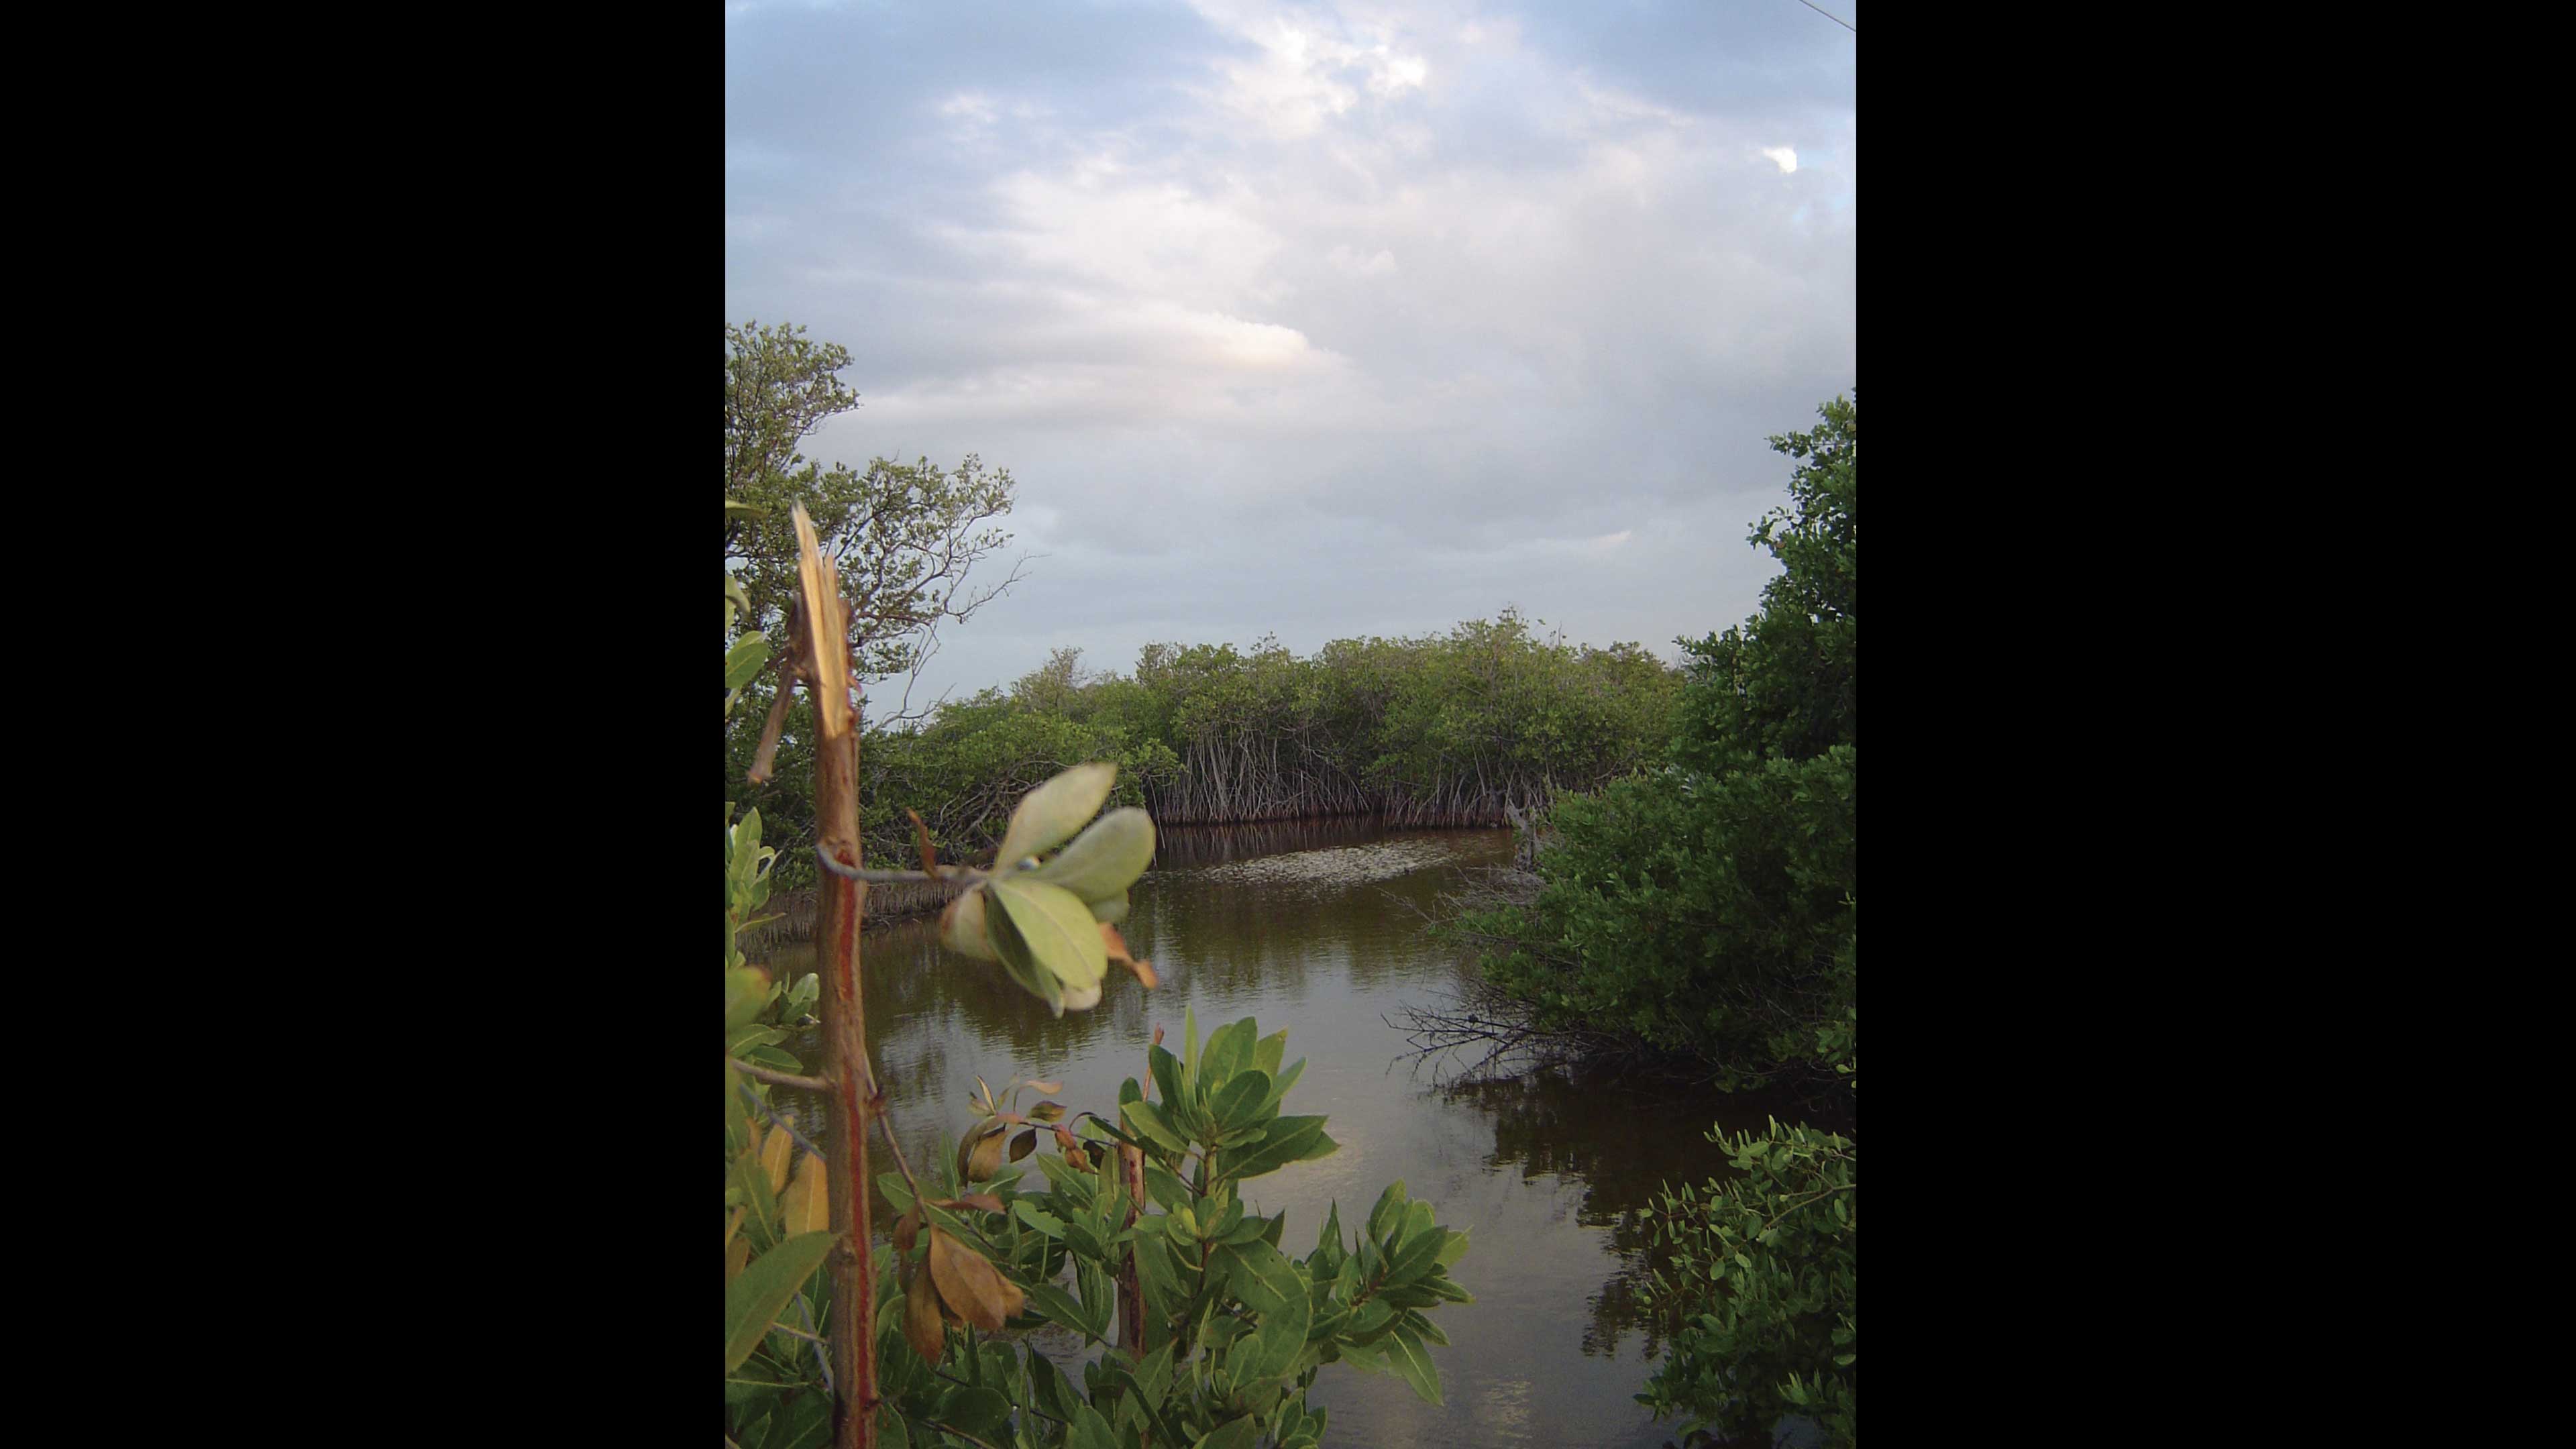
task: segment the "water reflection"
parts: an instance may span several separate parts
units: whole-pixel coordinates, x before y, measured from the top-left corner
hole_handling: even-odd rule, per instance
[[[1302,1257],[1331,1205],[1363,1215],[1385,1183],[1399,1178],[1475,1241],[1455,1275],[1480,1301],[1440,1312],[1453,1346],[1434,1350],[1447,1404],[1433,1408],[1396,1380],[1340,1370],[1322,1376],[1313,1398],[1332,1410],[1334,1443],[1356,1448],[1481,1442],[1650,1449],[1668,1438],[1635,1402],[1662,1329],[1639,1319],[1631,1286],[1645,1246],[1636,1214],[1663,1182],[1712,1176],[1725,1161],[1702,1136],[1726,1099],[1556,1071],[1510,1082],[1443,1083],[1386,1017],[1462,987],[1467,968],[1426,936],[1425,915],[1464,868],[1502,863],[1512,850],[1508,831],[1400,831],[1358,821],[1163,831],[1155,867],[1136,887],[1126,935],[1136,954],[1154,961],[1165,985],[1149,994],[1122,976],[1095,1010],[1054,1019],[993,967],[941,952],[932,921],[894,923],[863,938],[868,1033],[906,1153],[918,1166],[969,1123],[974,1079],[1054,1078],[1074,1109],[1110,1110],[1121,1078],[1140,1075],[1154,1025],[1178,1037],[1185,1008],[1207,1029],[1248,1014],[1288,1034],[1288,1058],[1308,1061],[1287,1109],[1328,1114],[1339,1152],[1247,1184],[1250,1207],[1290,1213],[1283,1247]],[[778,948],[767,964],[796,974],[814,968],[811,947]],[[810,1031],[798,1048],[818,1064],[821,1044]],[[880,1235],[891,1223],[882,1198],[872,1205]],[[819,1126],[823,1102],[797,1104]]]

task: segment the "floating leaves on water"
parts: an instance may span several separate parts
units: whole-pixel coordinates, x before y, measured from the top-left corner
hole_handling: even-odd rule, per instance
[[[996,857],[997,867],[1005,869],[1024,858],[1050,850],[1074,836],[1101,808],[1113,787],[1117,766],[1106,762],[1090,762],[1066,770],[1024,797],[1014,812]]]

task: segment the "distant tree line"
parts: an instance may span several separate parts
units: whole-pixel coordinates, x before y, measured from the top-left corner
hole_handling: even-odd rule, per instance
[[[1106,759],[1119,764],[1119,802],[1142,805],[1167,826],[1369,815],[1402,825],[1500,826],[1510,810],[1541,809],[1557,792],[1593,789],[1655,760],[1671,730],[1681,676],[1633,643],[1594,649],[1539,635],[1515,609],[1494,619],[1464,622],[1442,635],[1337,640],[1302,658],[1266,636],[1245,650],[1231,645],[1148,645],[1129,674],[1085,671],[1079,650],[1064,649],[1014,683],[944,705],[921,727],[870,729],[861,750],[869,850],[893,858],[913,852],[913,825],[890,801],[911,801],[944,857],[968,859],[996,845],[1013,801],[1074,762]],[[752,795],[777,840],[800,829],[794,739],[779,747],[774,785]],[[738,732],[728,762],[729,781],[740,781],[754,743]],[[790,707],[788,735],[806,705]]]

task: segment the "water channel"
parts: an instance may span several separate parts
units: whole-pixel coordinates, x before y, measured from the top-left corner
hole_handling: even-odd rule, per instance
[[[1637,1211],[1666,1182],[1701,1181],[1725,1166],[1704,1135],[1714,1120],[1759,1129],[1763,1110],[1704,1090],[1686,1093],[1552,1072],[1497,1081],[1459,1081],[1470,1060],[1417,1058],[1393,1018],[1406,1006],[1442,1000],[1472,977],[1459,953],[1430,939],[1424,917],[1466,869],[1508,862],[1509,831],[1392,831],[1358,822],[1165,830],[1154,868],[1136,886],[1125,934],[1135,954],[1153,962],[1164,984],[1150,993],[1115,968],[1100,1006],[1056,1020],[993,967],[941,951],[934,920],[887,923],[864,936],[867,1029],[907,1155],[919,1165],[968,1125],[976,1078],[1056,1080],[1069,1107],[1113,1113],[1121,1079],[1146,1076],[1145,1051],[1157,1024],[1177,1051],[1185,1008],[1203,1032],[1250,1014],[1264,1034],[1287,1028],[1287,1059],[1308,1062],[1284,1110],[1326,1114],[1339,1152],[1247,1183],[1248,1210],[1289,1213],[1281,1247],[1303,1258],[1335,1199],[1348,1225],[1397,1177],[1474,1243],[1451,1274],[1479,1300],[1435,1313],[1452,1344],[1432,1349],[1446,1403],[1434,1408],[1397,1380],[1336,1364],[1320,1375],[1310,1401],[1331,1410],[1330,1443],[1350,1449],[1499,1444],[1655,1449],[1671,1437],[1636,1401],[1661,1343],[1628,1286],[1645,1248]],[[781,972],[812,970],[811,947],[752,953]],[[816,1033],[796,1045],[808,1064],[822,1060]],[[876,1230],[891,1226],[881,1199]]]

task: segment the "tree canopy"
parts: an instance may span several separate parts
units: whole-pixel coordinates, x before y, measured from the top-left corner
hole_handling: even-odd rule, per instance
[[[1673,749],[1675,762],[1708,772],[1763,758],[1804,761],[1838,744],[1856,746],[1856,394],[1820,407],[1822,427],[1769,439],[1774,449],[1800,461],[1789,483],[1790,501],[1757,521],[1749,541],[1778,557],[1785,570],[1764,588],[1760,611],[1740,625],[1697,641],[1680,641],[1685,651],[1684,723]]]
[[[800,450],[831,418],[856,409],[858,395],[838,378],[852,362],[846,347],[809,340],[801,326],[754,323],[726,327],[726,497],[765,510],[761,517],[728,515],[725,565],[748,599],[750,625],[779,634],[797,587],[796,544],[788,519],[789,504],[803,503],[827,552],[838,554],[841,585],[851,604],[852,674],[865,681],[907,674],[933,651],[940,624],[964,620],[1016,581],[1016,572],[985,588],[969,585],[976,564],[1011,541],[994,523],[1011,510],[1015,486],[1007,469],[987,469],[975,454],[946,469],[924,457],[906,465],[878,457],[863,470],[808,460]]]

